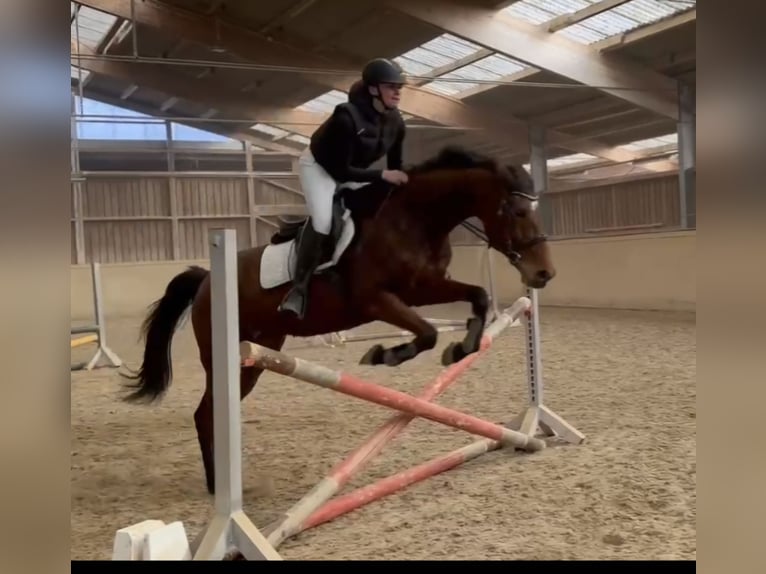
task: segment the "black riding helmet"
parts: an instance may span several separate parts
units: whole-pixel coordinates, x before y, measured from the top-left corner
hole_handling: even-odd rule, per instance
[[[405,79],[402,68],[394,61],[383,58],[377,58],[368,62],[364,67],[362,73],[362,79],[365,84],[369,86],[375,86],[386,83],[395,84],[405,84]]]

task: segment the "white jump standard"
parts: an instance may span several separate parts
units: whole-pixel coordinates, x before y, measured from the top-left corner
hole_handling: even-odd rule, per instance
[[[249,560],[282,560],[278,553],[246,515],[242,508],[241,427],[239,335],[239,325],[236,231],[229,229],[212,231],[210,243],[213,343],[213,397],[214,411],[215,513],[194,554],[194,560],[222,560],[233,546]]]
[[[103,310],[103,299],[101,281],[100,264],[94,261],[90,266],[91,271],[93,306],[95,323],[82,326],[70,327],[70,335],[78,335],[89,334],[90,336],[73,339],[71,344],[72,348],[88,343],[95,342],[98,346],[92,358],[86,363],[73,366],[69,369],[73,371],[85,369],[89,371],[99,365],[107,364],[112,367],[119,367],[123,364],[120,358],[107,344],[106,339],[105,320]]]

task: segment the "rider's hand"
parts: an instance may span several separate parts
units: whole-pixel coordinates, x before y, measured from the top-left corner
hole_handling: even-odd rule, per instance
[[[381,177],[384,180],[395,185],[399,185],[404,184],[408,182],[408,176],[405,172],[398,170],[383,170]]]

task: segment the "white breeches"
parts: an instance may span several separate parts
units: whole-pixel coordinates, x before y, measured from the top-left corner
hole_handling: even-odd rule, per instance
[[[298,173],[301,185],[305,198],[308,211],[312,221],[312,226],[316,232],[329,235],[332,225],[332,207],[334,195],[338,184],[315,159],[308,148],[301,155],[298,162]],[[349,182],[343,183],[343,187],[360,187],[367,184],[363,183]]]

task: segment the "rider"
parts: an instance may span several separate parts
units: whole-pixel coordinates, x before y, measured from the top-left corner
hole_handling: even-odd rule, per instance
[[[293,286],[278,309],[294,313],[301,319],[305,314],[308,286],[313,273],[319,264],[324,243],[331,231],[333,198],[339,184],[353,182],[373,182],[381,179],[395,185],[407,183],[407,176],[402,170],[402,150],[405,133],[405,124],[398,110],[401,89],[405,79],[402,69],[396,62],[378,57],[367,63],[363,69],[361,81],[357,81],[350,89],[348,101],[337,106],[332,114],[312,135],[310,144],[299,159],[299,176],[311,223],[305,226],[298,248]],[[387,169],[372,169],[368,167],[386,155]]]

